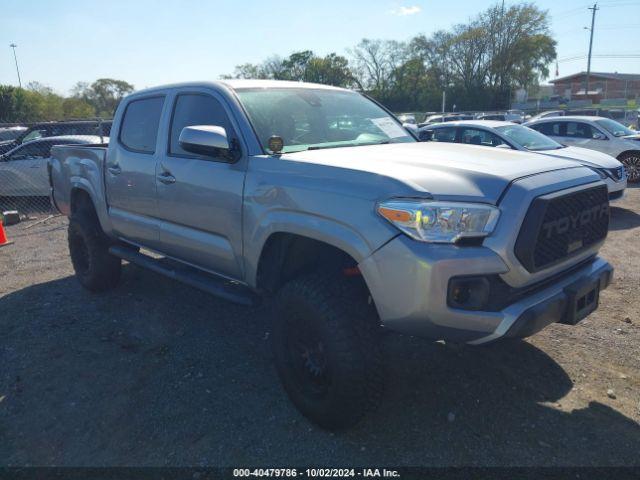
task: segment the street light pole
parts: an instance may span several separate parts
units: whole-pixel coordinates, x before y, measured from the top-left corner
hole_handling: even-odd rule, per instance
[[[588,58],[588,64],[587,69],[586,80],[585,97],[588,98],[589,87],[590,81],[591,61],[592,53],[592,49],[594,30],[594,26],[596,11],[599,9],[596,2],[592,7],[587,8],[592,10],[592,19],[590,31],[590,38]]]
[[[19,87],[22,88],[21,81],[17,58],[15,48],[16,50],[17,45],[15,43],[11,43],[10,46],[13,50],[14,57],[16,68],[19,83]]]
[[[446,91],[447,90],[443,89],[442,96],[442,113],[445,113],[446,99]]]

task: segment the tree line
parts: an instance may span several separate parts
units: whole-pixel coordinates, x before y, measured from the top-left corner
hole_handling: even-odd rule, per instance
[[[507,109],[516,89],[537,86],[541,78],[548,76],[548,66],[556,57],[556,42],[550,35],[548,13],[528,2],[505,7],[502,3],[492,6],[467,22],[456,25],[450,29],[437,31],[429,36],[418,35],[405,42],[364,38],[344,56],[333,53],[322,57],[309,50],[297,51],[286,57],[273,56],[258,64],[239,64],[232,73],[222,78],[258,78],[316,82],[363,90],[393,111],[414,111],[439,110],[443,90],[459,110]]]
[[[125,81],[106,78],[102,78],[90,84],[83,82],[77,83],[72,90],[70,96],[64,97],[54,92],[51,88],[36,82],[31,82],[24,88],[0,85],[0,123],[31,122],[37,121],[66,120],[98,117],[111,118],[120,100],[127,94],[133,91],[134,87]]]

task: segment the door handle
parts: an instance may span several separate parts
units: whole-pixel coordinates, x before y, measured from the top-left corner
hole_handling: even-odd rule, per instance
[[[160,182],[167,185],[176,183],[176,178],[169,173],[168,172],[164,172],[164,173],[158,175],[157,177]]]
[[[108,170],[111,174],[116,175],[120,174],[122,171],[121,167],[118,165],[108,166]]]
[[[29,168],[35,169],[36,168],[40,168],[40,165],[31,165]]]

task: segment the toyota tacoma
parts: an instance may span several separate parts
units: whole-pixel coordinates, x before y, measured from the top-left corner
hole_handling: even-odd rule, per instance
[[[596,172],[575,162],[522,152],[440,143],[420,143],[385,108],[360,93],[340,88],[294,82],[231,80],[218,82],[178,84],[139,91],[125,98],[116,110],[109,144],[54,147],[49,173],[54,205],[69,218],[68,239],[71,260],[79,282],[90,291],[103,291],[117,286],[123,259],[242,305],[264,300],[274,306],[270,334],[278,374],[290,399],[303,414],[324,428],[339,429],[353,425],[379,401],[383,385],[383,363],[380,336],[383,329],[439,340],[479,345],[502,339],[528,337],[551,323],[575,324],[598,307],[599,294],[612,280],[612,267],[597,255],[609,228],[608,188]]]

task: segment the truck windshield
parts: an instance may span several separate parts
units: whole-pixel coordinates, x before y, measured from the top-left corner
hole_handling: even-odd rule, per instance
[[[551,150],[563,148],[563,146],[550,138],[530,128],[515,124],[506,126],[498,127],[495,129],[512,141],[528,150],[535,151]]]
[[[281,152],[286,153],[312,149],[417,141],[401,125],[398,121],[373,102],[358,93],[340,90],[303,88],[257,89],[236,89],[238,96],[246,111],[264,149],[269,151],[269,138],[273,136],[282,137],[284,146]]]

